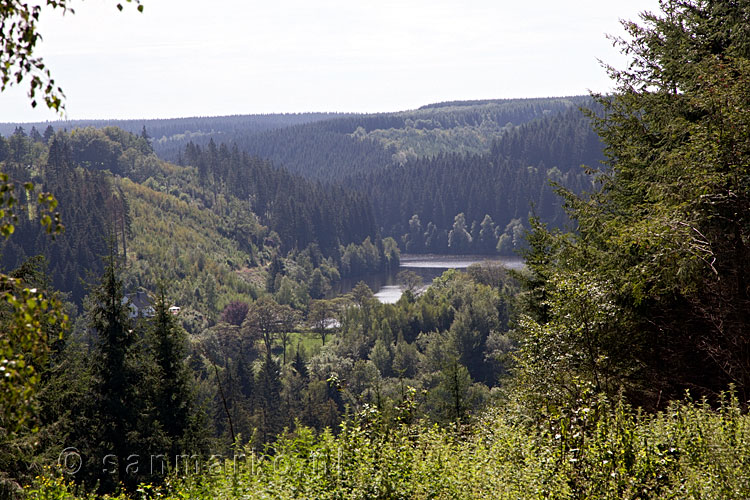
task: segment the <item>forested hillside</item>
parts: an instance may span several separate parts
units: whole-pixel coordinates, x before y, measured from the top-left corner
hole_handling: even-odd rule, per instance
[[[201,183],[214,183],[213,192],[221,191],[254,204],[252,210],[273,220],[272,228],[280,235],[284,250],[303,248],[317,239],[327,256],[339,245],[380,234],[394,238],[405,251],[416,252],[511,254],[523,246],[522,239],[528,217],[533,213],[554,227],[562,227],[567,219],[550,181],[577,192],[592,190],[591,179],[580,166],[597,168],[602,158],[601,145],[580,107],[595,107],[589,97],[559,98],[473,101],[432,104],[413,111],[367,115],[279,115],[119,122],[150,143],[155,153],[182,166],[198,168]],[[358,193],[356,223],[353,214],[301,212],[291,207],[289,199],[310,205],[312,199],[351,195],[331,186],[338,184]],[[321,189],[307,187],[287,174],[278,174],[272,183],[285,189],[270,189],[262,182],[246,182],[261,163],[263,158],[286,171],[324,182]],[[46,127],[41,135],[35,126],[27,134],[37,142],[48,142],[55,129]],[[97,167],[121,175],[114,151]],[[337,241],[334,226],[358,231],[349,241]],[[131,168],[128,177],[141,175]]]
[[[414,252],[511,254],[523,246],[522,236],[529,216],[534,214],[555,227],[562,227],[567,219],[551,182],[580,193],[593,190],[592,179],[581,166],[597,168],[603,158],[601,145],[580,105],[598,109],[590,98],[573,97],[553,99],[503,100],[436,104],[408,112],[346,116],[259,133],[238,134],[232,147],[266,158],[304,176],[338,184],[362,194],[362,200],[372,204],[375,227],[384,235],[394,238],[405,251]],[[178,158],[181,164],[198,166],[201,144],[190,142]],[[300,226],[294,231],[287,231],[285,240],[306,230]]]
[[[312,246],[321,259],[332,258],[332,266],[341,268],[341,272],[325,278],[329,284],[341,277],[379,270],[384,249],[377,236],[370,204],[359,195],[292,175],[261,160],[210,142],[204,152],[198,146],[187,149],[195,167],[181,167],[158,160],[147,139],[109,126],[100,130],[89,128],[51,134],[47,142],[18,128],[7,140],[0,137],[0,158],[7,173],[17,182],[35,181],[39,188],[56,194],[67,230],[52,240],[39,228],[33,210],[16,222],[18,236],[4,243],[1,257],[4,268],[16,268],[27,258],[39,254],[46,256],[51,282],[56,289],[70,293],[73,302],[80,305],[86,292],[86,282],[103,270],[101,258],[107,254],[107,239],[112,238],[128,267],[131,284],[153,290],[164,279],[176,284],[175,299],[215,316],[221,305],[237,294],[255,296],[256,287],[266,288],[262,276],[252,285],[253,268],[261,267],[293,250],[300,251]],[[378,245],[377,259],[352,266],[351,255],[365,241]]]
[[[181,164],[181,153],[189,142],[205,148],[211,139],[216,144],[237,145],[242,152],[268,160],[294,173],[329,181],[359,173],[366,173],[411,159],[443,153],[460,153],[481,154],[489,151],[493,141],[518,126],[536,119],[591,105],[590,98],[583,96],[561,98],[525,99],[504,99],[480,101],[459,101],[427,105],[415,110],[391,113],[367,114],[307,113],[136,120],[76,120],[60,122],[22,124],[31,136],[41,135],[46,141],[53,130],[72,130],[76,128],[114,126],[134,134],[146,134],[151,140],[153,149],[160,158]],[[10,136],[20,124],[0,123],[0,134]]]

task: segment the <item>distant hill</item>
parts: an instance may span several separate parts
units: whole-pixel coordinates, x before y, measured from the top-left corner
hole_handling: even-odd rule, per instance
[[[351,175],[371,172],[393,165],[402,164],[410,159],[433,156],[443,153],[461,153],[480,154],[489,153],[493,141],[500,138],[515,127],[543,117],[558,114],[590,104],[591,100],[586,96],[558,98],[492,100],[443,103],[426,106],[416,110],[388,113],[343,115],[298,125],[259,132],[238,130],[232,140],[241,150],[283,166],[290,171],[312,178],[331,181],[338,181]],[[169,157],[173,162],[179,158]]]
[[[590,105],[589,96],[568,97],[521,99],[497,99],[445,102],[425,105],[418,109],[391,113],[361,114],[318,113],[270,114],[137,120],[81,120],[29,123],[0,123],[0,134],[8,138],[21,125],[28,134],[34,128],[42,135],[49,125],[55,130],[94,127],[115,126],[131,133],[140,134],[144,129],[151,140],[154,151],[162,160],[182,162],[181,153],[189,142],[204,147],[212,138],[216,144],[237,144],[240,150],[282,166],[291,172],[317,179],[337,181],[349,175],[370,172],[411,159],[446,153],[462,153],[481,154],[488,153],[493,142],[515,127],[539,118]]]
[[[177,153],[191,140],[200,144],[207,143],[211,137],[218,142],[232,143],[236,135],[261,132],[273,129],[286,127],[328,119],[343,115],[335,113],[288,113],[286,114],[264,114],[162,119],[102,120],[77,120],[25,123],[0,123],[0,134],[8,138],[20,125],[28,134],[34,127],[41,135],[49,125],[55,130],[72,130],[77,128],[114,126],[131,133],[140,134],[144,128],[151,139],[155,152],[163,159],[177,159]]]

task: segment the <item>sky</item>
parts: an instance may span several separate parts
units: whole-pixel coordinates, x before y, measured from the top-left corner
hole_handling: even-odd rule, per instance
[[[317,111],[346,112],[381,112],[413,109],[425,104],[453,100],[581,95],[590,91],[607,92],[613,86],[599,60],[621,68],[626,61],[605,35],[623,35],[619,19],[637,19],[639,12],[658,9],[658,0],[507,1],[509,0],[144,0],[141,14],[130,3],[119,13],[116,0],[71,0],[75,15],[44,9],[38,29],[44,39],[37,49],[66,95],[66,119],[126,119]],[[28,122],[60,119],[53,111],[31,108],[26,83],[0,94],[0,122]]]

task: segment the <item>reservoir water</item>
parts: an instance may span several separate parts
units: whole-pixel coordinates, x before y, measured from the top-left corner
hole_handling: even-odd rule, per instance
[[[428,286],[437,277],[441,275],[448,269],[465,269],[474,264],[484,262],[490,262],[502,265],[511,269],[521,269],[524,265],[523,259],[516,257],[507,257],[480,255],[453,255],[431,254],[401,254],[399,270],[409,270],[418,274],[422,279],[424,286]],[[390,274],[380,274],[367,276],[356,280],[343,280],[337,293],[346,293],[360,281],[365,281],[375,293],[376,298],[385,303],[394,303],[398,301],[403,291],[395,278],[398,271]]]

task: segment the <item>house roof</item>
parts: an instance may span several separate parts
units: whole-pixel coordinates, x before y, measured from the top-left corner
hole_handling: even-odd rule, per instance
[[[152,301],[148,293],[144,291],[139,291],[132,294],[127,294],[128,301],[134,306],[140,310],[152,307]]]

